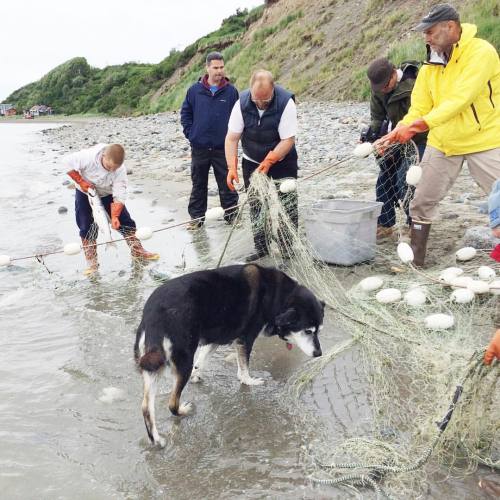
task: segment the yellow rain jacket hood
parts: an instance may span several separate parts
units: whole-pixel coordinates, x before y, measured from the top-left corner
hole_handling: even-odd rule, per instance
[[[410,124],[416,119],[423,118],[429,127],[428,144],[450,156],[484,151],[500,147],[500,61],[496,49],[486,41],[475,37],[477,30],[475,25],[463,23],[461,39],[454,45],[449,61],[446,65],[430,63],[425,63],[419,72],[411,97],[411,107],[401,123]]]

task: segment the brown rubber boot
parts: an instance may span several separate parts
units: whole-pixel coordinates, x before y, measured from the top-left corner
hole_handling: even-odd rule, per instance
[[[425,224],[417,222],[412,222],[410,231],[410,235],[411,241],[410,245],[413,251],[414,255],[413,265],[416,267],[423,267],[426,254],[427,240],[428,240],[431,224]]]
[[[81,238],[82,242],[82,246],[87,263],[88,268],[84,270],[84,275],[91,275],[95,273],[98,269],[99,264],[98,263],[98,258],[96,242],[85,238]]]
[[[141,243],[139,239],[134,235],[130,235],[132,236],[127,236],[126,240],[131,250],[131,254],[133,258],[137,259],[146,260],[158,260],[161,256],[157,253],[152,253],[147,251],[143,248]]]

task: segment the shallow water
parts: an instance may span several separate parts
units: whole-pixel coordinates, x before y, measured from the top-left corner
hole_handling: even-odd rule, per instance
[[[83,278],[83,256],[52,255],[44,258],[44,265],[31,258],[0,269],[0,310],[1,320],[0,349],[0,490],[3,498],[244,498],[312,496],[313,492],[305,478],[300,456],[307,430],[299,428],[290,408],[280,396],[287,378],[304,358],[299,352],[288,353],[281,341],[266,339],[258,341],[252,363],[254,374],[266,377],[265,386],[245,388],[236,380],[236,364],[223,361],[227,351],[216,352],[202,384],[185,388],[184,397],[195,402],[195,415],[180,421],[170,416],[166,406],[171,376],[165,378],[156,406],[160,432],[169,437],[166,449],[152,448],[146,438],[140,407],[142,392],[141,380],[134,366],[132,352],[135,331],[145,300],[157,284],[147,269],[133,268],[123,242],[117,249],[99,249],[102,273],[95,281]],[[64,186],[64,169],[56,154],[41,141],[40,126],[36,124],[0,125],[0,146],[6,153],[0,166],[0,215],[4,234],[0,241],[0,253],[18,258],[61,248],[63,244],[78,240],[73,209],[73,191]],[[192,236],[181,229],[173,231],[159,249],[152,239],[149,247],[163,253],[158,269],[169,274],[179,273],[179,260],[195,261],[198,255],[196,243],[191,245]],[[151,209],[151,201],[137,196],[127,204],[133,216],[157,227],[164,218],[183,219],[160,204]],[[69,208],[66,214],[57,213],[60,206]],[[205,251],[199,260],[208,259],[205,245],[200,245]]]
[[[42,264],[31,258],[0,269],[0,497],[5,498],[85,498],[94,499],[125,498],[346,498],[346,490],[313,487],[306,478],[308,461],[305,447],[322,440],[322,427],[341,434],[352,434],[370,419],[370,406],[361,375],[356,373],[357,356],[351,352],[325,371],[305,396],[306,411],[293,405],[285,396],[285,382],[306,359],[296,348],[289,353],[279,339],[258,339],[252,359],[252,374],[266,378],[265,386],[242,387],[237,380],[235,362],[224,361],[229,349],[218,350],[207,368],[203,383],[186,387],[182,399],[195,402],[195,414],[182,420],[170,416],[166,405],[172,377],[164,378],[157,401],[157,424],[168,443],[164,450],[152,447],[147,439],[141,415],[142,384],[133,362],[132,349],[135,333],[146,298],[158,284],[153,276],[174,275],[199,264],[214,262],[218,247],[215,242],[227,228],[208,228],[193,236],[180,227],[147,242],[147,248],[161,253],[162,261],[146,268],[133,267],[123,241],[114,248],[99,248],[101,274],[91,281],[82,276],[83,256],[47,256]],[[4,153],[0,168],[0,214],[3,232],[0,242],[0,253],[18,257],[59,249],[63,244],[78,240],[73,208],[73,191],[63,185],[65,170],[56,151],[44,144],[40,130],[48,126],[35,124],[0,124],[0,147]],[[145,190],[132,196],[127,205],[139,225],[162,226],[164,220],[183,221],[186,214],[164,200],[152,204],[143,182],[131,177],[131,191]],[[326,322],[321,339],[324,350],[345,336]],[[453,484],[454,498],[480,497],[472,485]],[[430,487],[431,497],[440,498],[450,485]],[[59,206],[68,207],[67,213],[58,214]]]

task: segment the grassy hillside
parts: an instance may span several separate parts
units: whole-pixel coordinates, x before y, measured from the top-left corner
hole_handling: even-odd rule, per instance
[[[375,57],[387,55],[396,63],[406,59],[423,59],[424,47],[421,34],[410,32],[412,28],[436,1],[328,0],[279,0],[266,7],[262,6],[250,11],[239,11],[223,21],[220,29],[201,38],[181,51],[172,51],[160,64],[152,65],[131,63],[99,69],[90,67],[84,58],[75,58],[54,69],[39,81],[23,87],[7,98],[6,102],[14,102],[20,110],[38,102],[51,105],[60,113],[104,113],[118,115],[150,113],[179,108],[188,86],[204,72],[204,56],[211,50],[222,50],[226,61],[227,74],[240,90],[247,86],[251,72],[258,67],[270,69],[280,83],[294,91],[299,99],[344,100],[365,100],[370,93],[366,77],[366,66]],[[460,12],[462,21],[477,23],[480,36],[488,40],[500,51],[500,0],[456,0],[454,4]]]

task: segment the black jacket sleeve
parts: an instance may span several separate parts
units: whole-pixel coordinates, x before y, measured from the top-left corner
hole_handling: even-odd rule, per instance
[[[180,113],[181,117],[181,124],[183,128],[183,132],[186,138],[189,140],[189,136],[190,132],[193,122],[193,111],[191,89],[189,89],[183,102]]]

